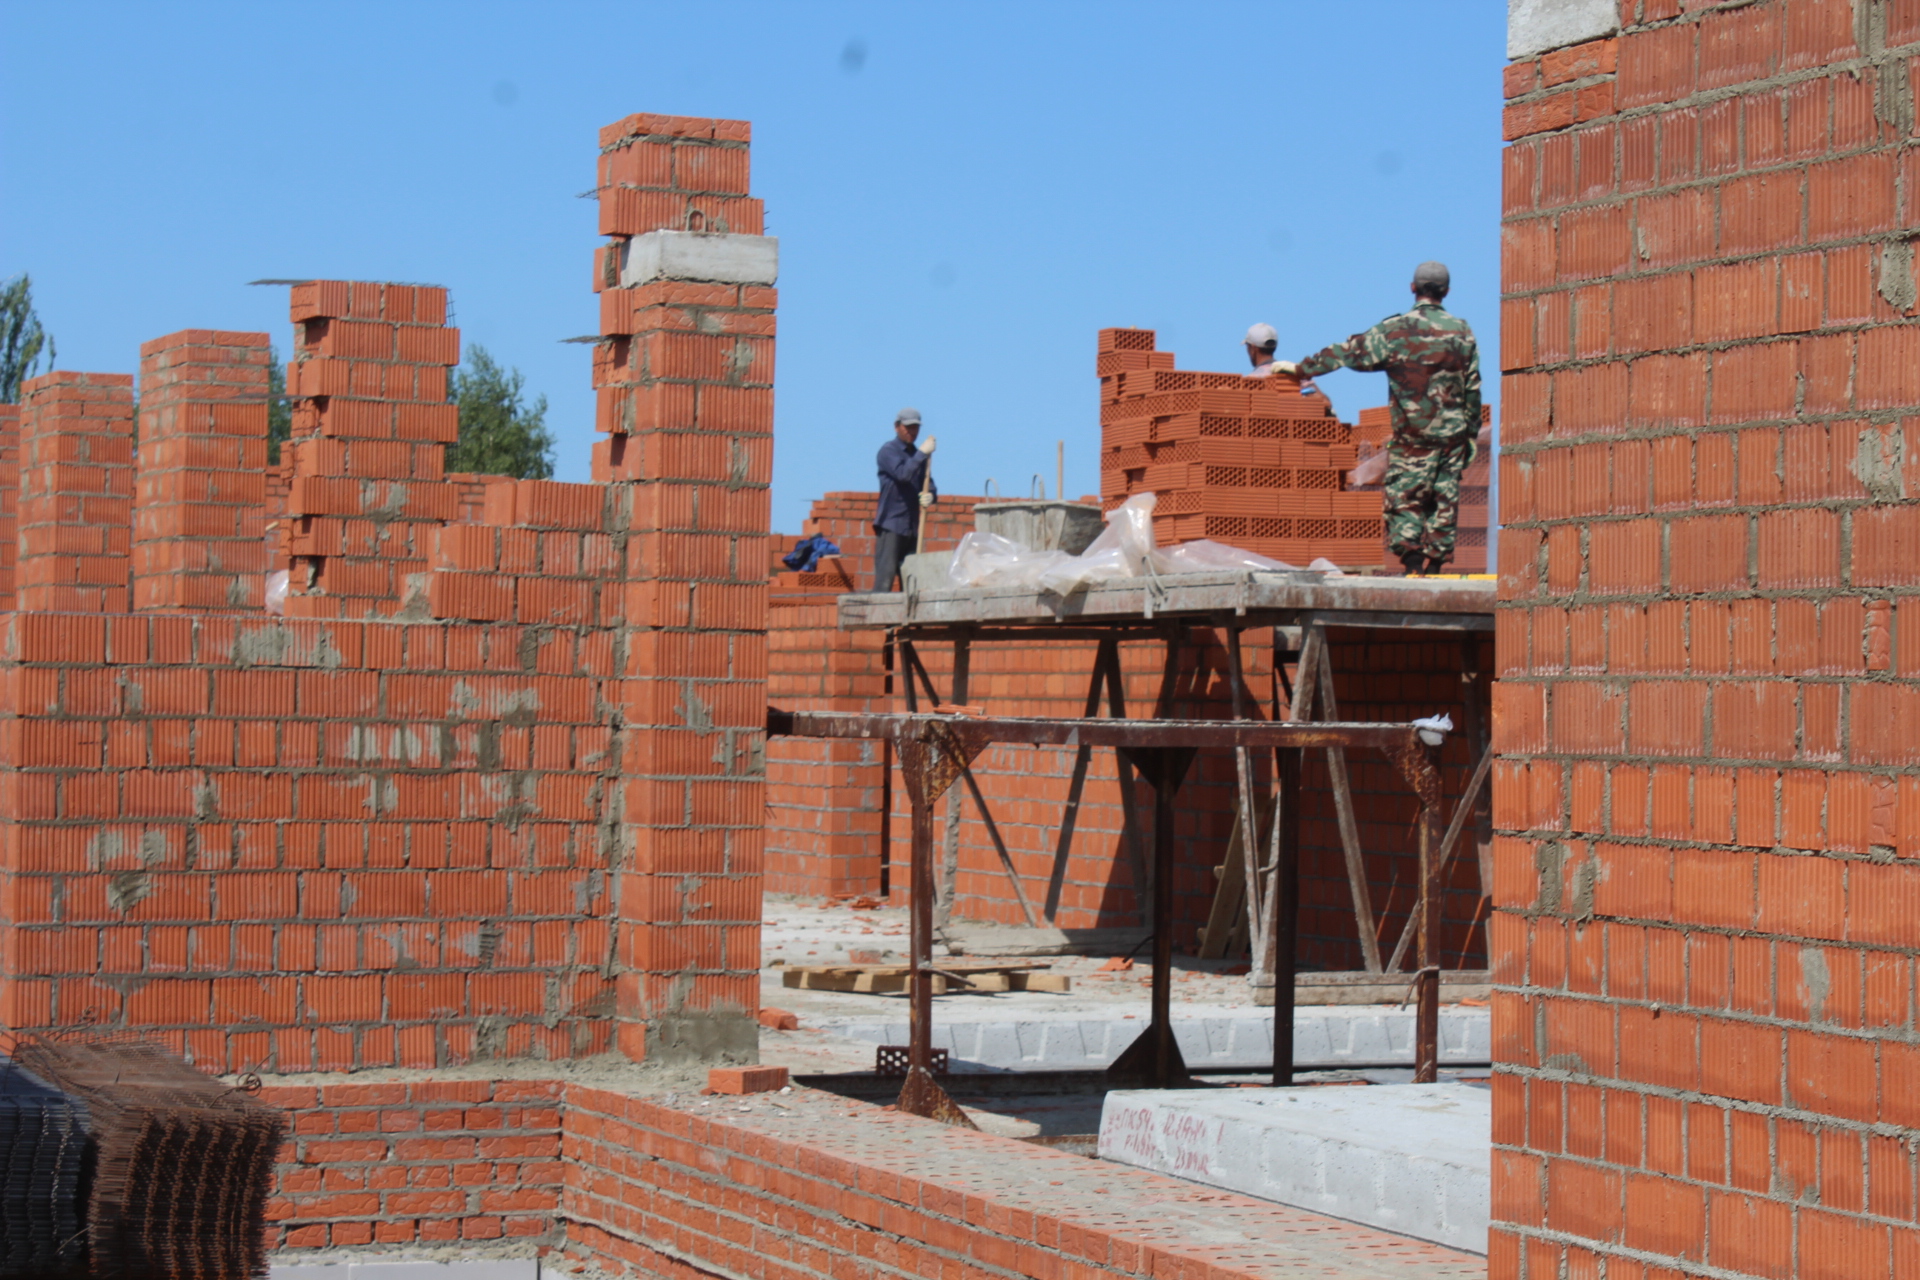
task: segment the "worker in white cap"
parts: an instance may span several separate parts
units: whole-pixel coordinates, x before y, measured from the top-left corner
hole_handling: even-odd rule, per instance
[[[873,523],[876,536],[874,592],[891,592],[904,558],[914,550],[920,514],[938,495],[929,472],[931,457],[937,446],[936,436],[917,443],[923,417],[916,408],[902,408],[896,416],[893,438],[880,447],[877,457],[879,488],[877,511]]]
[[[1252,325],[1246,333],[1245,345],[1252,368],[1249,377],[1267,377],[1280,370],[1274,359],[1278,340],[1277,331],[1270,325],[1263,322]],[[1302,378],[1300,390],[1302,395],[1316,395],[1320,393],[1316,385],[1309,379]]]

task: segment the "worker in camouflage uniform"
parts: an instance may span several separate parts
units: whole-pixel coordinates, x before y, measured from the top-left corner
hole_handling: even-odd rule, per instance
[[[1385,481],[1385,512],[1390,548],[1411,574],[1436,573],[1453,556],[1461,475],[1474,457],[1481,420],[1481,380],[1477,344],[1468,324],[1441,307],[1451,283],[1446,266],[1432,261],[1419,265],[1413,278],[1414,307],[1344,341],[1330,346],[1298,363],[1278,362],[1279,370],[1310,378],[1343,366],[1360,371],[1386,371],[1389,381],[1392,430]]]

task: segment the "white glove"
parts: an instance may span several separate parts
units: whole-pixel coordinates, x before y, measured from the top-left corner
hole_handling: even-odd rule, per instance
[[[919,505],[923,508],[930,507],[934,501],[934,495],[930,492],[923,492],[918,495]]]
[[[931,455],[935,450],[937,446],[937,437],[931,435],[917,445],[918,451],[924,454]]]
[[[1299,363],[1288,361],[1275,361],[1273,366],[1275,370],[1281,373],[1294,376],[1299,376]]]

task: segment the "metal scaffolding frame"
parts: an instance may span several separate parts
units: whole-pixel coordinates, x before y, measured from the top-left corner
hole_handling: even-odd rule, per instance
[[[898,1104],[901,1111],[963,1125],[971,1124],[932,1075],[933,805],[992,742],[1114,749],[1155,789],[1152,831],[1153,935],[1152,1016],[1148,1028],[1107,1070],[1114,1087],[1180,1087],[1189,1079],[1171,1024],[1173,800],[1197,749],[1274,750],[1280,787],[1275,876],[1267,900],[1275,986],[1273,1080],[1279,1085],[1291,1084],[1301,758],[1309,749],[1379,749],[1397,766],[1420,800],[1420,891],[1413,922],[1418,948],[1415,1080],[1430,1083],[1437,1075],[1439,988],[1440,775],[1413,724],[1016,718],[959,715],[769,711],[768,734],[820,738],[881,739],[891,743],[899,760],[911,810],[910,1052],[908,1073]]]

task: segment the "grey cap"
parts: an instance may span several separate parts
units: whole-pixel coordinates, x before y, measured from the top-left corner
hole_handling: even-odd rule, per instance
[[[1450,290],[1450,273],[1445,265],[1437,261],[1427,261],[1420,264],[1415,270],[1412,282],[1414,289],[1419,290],[1424,286],[1435,288],[1443,295]]]
[[[916,426],[921,424],[922,418],[920,411],[915,408],[908,407],[900,409],[895,420],[896,424],[912,425]]]
[[[1245,339],[1245,344],[1258,349],[1271,351],[1277,348],[1277,332],[1271,325],[1264,323],[1256,323],[1248,329]]]

